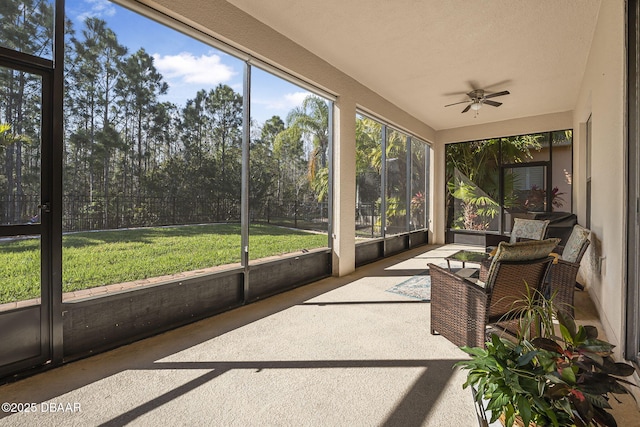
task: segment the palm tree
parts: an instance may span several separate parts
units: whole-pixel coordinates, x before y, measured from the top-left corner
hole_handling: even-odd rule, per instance
[[[499,214],[500,208],[499,192],[500,188],[500,165],[519,163],[532,159],[534,153],[541,149],[540,139],[542,135],[536,134],[505,138],[500,138],[453,144],[448,145],[446,151],[446,162],[449,194],[460,203],[462,216],[458,218],[450,218],[452,227],[456,226],[468,229],[487,230],[495,217]],[[504,207],[512,207],[516,202],[513,192],[516,177],[511,174],[505,174],[503,185],[504,198],[503,203]],[[446,203],[453,203],[451,199]]]
[[[309,95],[304,100],[301,106],[294,109],[287,116],[288,127],[296,130],[300,132],[302,136],[311,142],[312,146],[308,161],[308,179],[318,198],[321,202],[328,192],[328,162],[329,130],[328,126],[329,120],[329,104],[323,99],[314,95]]]

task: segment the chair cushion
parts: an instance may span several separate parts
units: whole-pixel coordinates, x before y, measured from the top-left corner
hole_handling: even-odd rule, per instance
[[[562,253],[562,259],[569,262],[576,263],[581,261],[578,258],[582,249],[584,243],[589,239],[590,232],[591,231],[581,226],[576,224],[573,229],[571,234],[566,244]]]
[[[498,263],[502,261],[522,261],[535,260],[549,256],[557,246],[561,239],[557,238],[552,238],[543,240],[533,240],[514,243],[500,242],[495,255],[493,256],[492,261],[487,274],[487,288],[490,288],[494,279],[494,272]]]
[[[522,261],[538,259],[546,257],[553,251],[561,239],[557,238],[550,238],[543,240],[530,240],[522,242],[512,243],[501,242],[499,245],[493,260],[494,263],[500,261]]]
[[[514,218],[514,223],[510,238],[510,243],[515,243],[522,238],[538,240],[542,240],[545,236],[546,230],[550,221],[548,220],[538,220],[519,218]]]

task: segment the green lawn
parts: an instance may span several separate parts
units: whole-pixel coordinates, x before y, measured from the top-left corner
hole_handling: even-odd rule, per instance
[[[208,225],[147,228],[124,230],[76,233],[63,236],[63,292],[77,290],[222,265],[240,262],[240,226],[236,224],[215,224]],[[40,240],[32,239],[19,240],[0,242],[0,303],[16,301],[38,297],[40,280]],[[327,235],[264,225],[251,225],[250,230],[250,259],[254,259],[327,246]]]

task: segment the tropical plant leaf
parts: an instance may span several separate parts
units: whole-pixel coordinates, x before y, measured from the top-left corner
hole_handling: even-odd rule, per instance
[[[464,346],[459,348],[461,349],[461,350],[473,356],[480,357],[485,357],[489,354],[488,353],[485,349],[477,347],[472,347]]]
[[[603,362],[600,366],[603,372],[609,374],[618,376],[625,377],[635,374],[635,368],[630,365],[625,363],[615,362],[610,358],[603,358]]]
[[[612,427],[617,427],[617,423],[612,415],[603,409],[599,408],[595,408],[593,418],[597,421],[599,426]]]
[[[588,337],[586,330],[583,326],[580,326],[577,331],[573,340],[573,345],[577,346],[586,341]]]
[[[559,344],[552,340],[547,338],[538,337],[532,340],[532,344],[537,348],[561,354],[563,353],[563,349]]]
[[[531,351],[524,354],[518,358],[517,362],[517,366],[521,367],[530,364],[533,359],[537,356],[538,352],[536,351]]]
[[[517,396],[517,410],[521,417],[523,421],[524,426],[529,426],[532,416],[532,410],[531,405],[528,400],[525,396]]]
[[[579,414],[581,419],[587,421],[592,419],[594,414],[593,407],[589,401],[584,398],[580,398],[573,394],[569,394],[569,399],[575,411]]]
[[[602,395],[597,394],[583,393],[583,394],[588,401],[594,406],[600,408],[606,408],[610,409],[611,407],[609,403],[607,398]]]
[[[587,371],[591,370],[594,366],[594,364],[599,368],[603,366],[605,362],[604,363],[605,358],[597,353],[583,351],[580,348],[580,353],[583,357],[577,360],[576,364],[583,367]]]
[[[588,338],[591,339],[596,339],[598,336],[598,330],[595,326],[589,325],[585,325],[584,328],[587,333]]]
[[[587,351],[595,353],[602,356],[606,356],[610,355],[614,347],[613,345],[607,342],[601,340],[595,339],[587,339],[579,348],[580,351]]]
[[[575,384],[576,382],[576,378],[574,370],[569,365],[568,367],[562,368],[561,371],[561,377],[566,383],[571,384]]]
[[[568,333],[572,342],[575,335],[577,331],[575,322],[571,316],[561,310],[556,311],[556,316],[560,325],[564,327]]]
[[[475,381],[482,385],[484,397],[490,401],[487,406],[490,410],[503,412],[509,424],[518,414],[526,424],[531,421],[544,426],[600,427],[614,425],[615,420],[604,410],[610,408],[609,399],[619,393],[629,393],[627,387],[636,385],[623,378],[636,372],[633,367],[625,363],[616,363],[611,356],[614,346],[598,338],[597,328],[587,326],[577,326],[572,318],[561,313],[558,314],[562,338],[557,337],[553,329],[554,310],[552,302],[545,307],[539,305],[536,299],[527,300],[525,295],[523,303],[526,307],[520,314],[524,317],[550,323],[552,328],[543,327],[540,335],[529,341],[526,336],[518,336],[516,343],[494,336],[486,344],[486,351],[465,349],[477,361],[464,365],[473,368],[468,375],[468,382]],[[526,321],[523,328],[528,329]]]
[[[505,424],[506,425],[510,426],[514,425],[516,412],[514,407],[512,406],[514,405],[508,404],[504,411],[506,421]]]

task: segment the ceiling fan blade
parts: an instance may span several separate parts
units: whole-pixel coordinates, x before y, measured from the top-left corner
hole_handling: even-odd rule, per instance
[[[450,104],[444,106],[446,107],[460,104],[465,103],[473,102],[470,100],[466,100],[468,101],[463,101]]]
[[[503,103],[490,100],[486,100],[486,99],[482,102],[485,104],[490,105],[496,107],[497,107],[501,105]]]
[[[468,112],[471,107],[471,102],[470,104],[466,106],[464,110],[463,109],[462,113]]]
[[[505,91],[489,94],[484,96],[485,99],[490,98],[507,95],[511,93],[510,92],[505,90]]]
[[[490,84],[491,85],[484,86],[485,91],[486,90],[496,87],[503,87],[508,85],[512,83],[512,81],[511,79],[507,79],[501,81]]]

